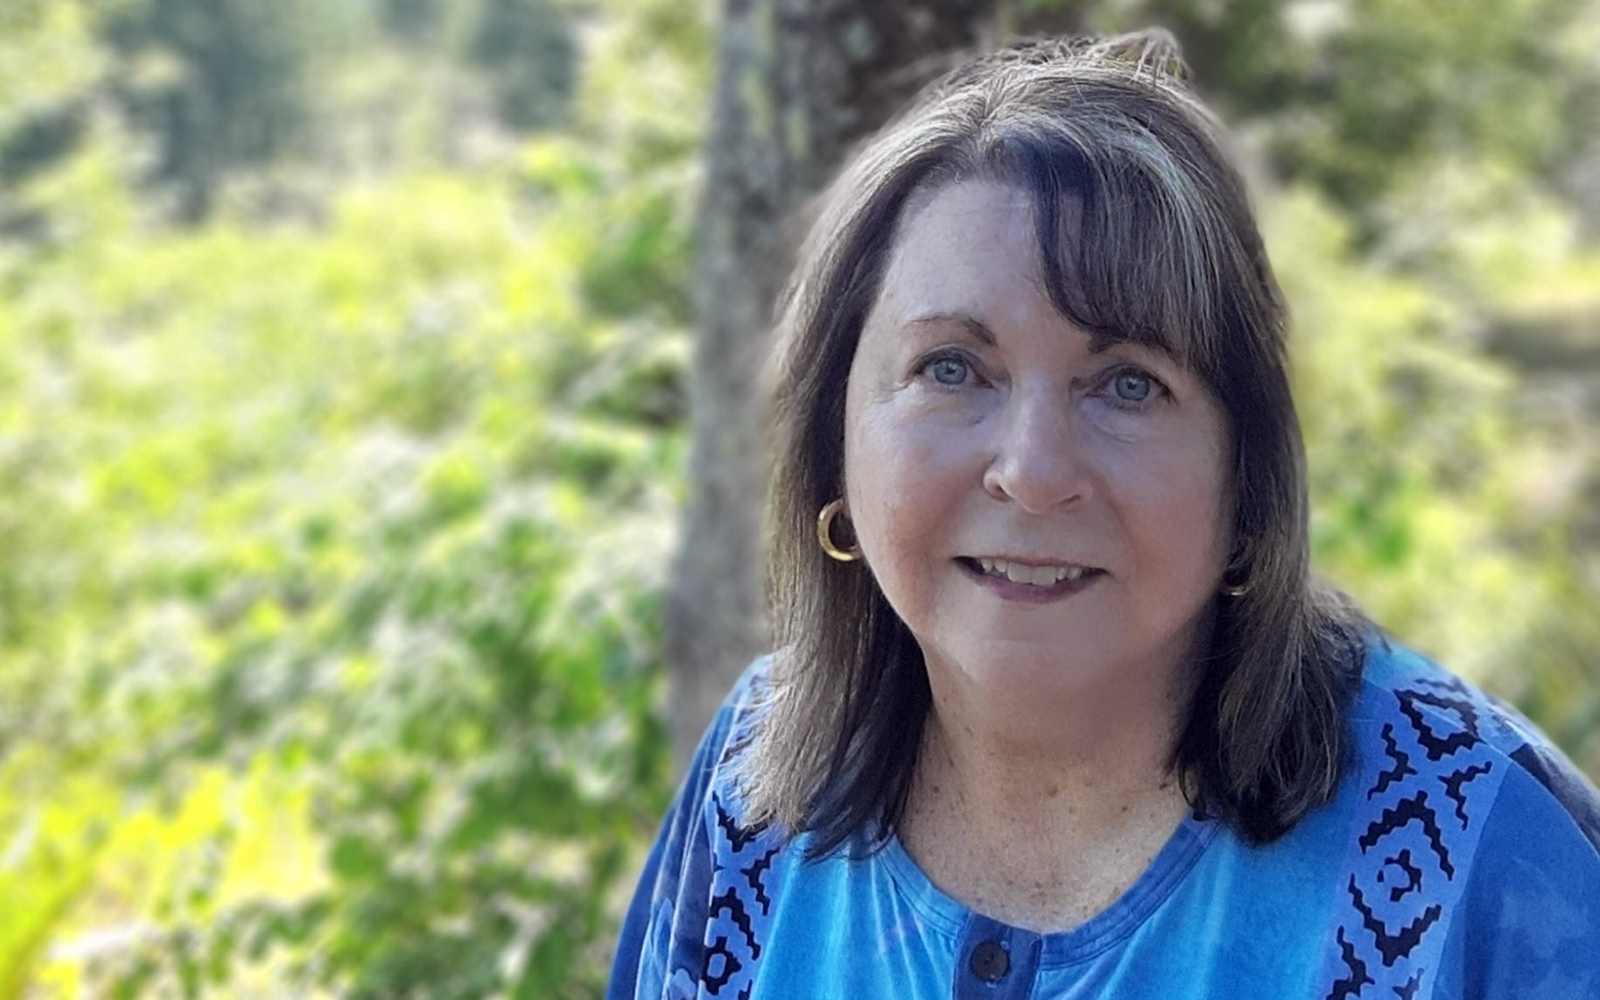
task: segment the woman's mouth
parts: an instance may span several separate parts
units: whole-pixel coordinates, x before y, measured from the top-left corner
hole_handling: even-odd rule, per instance
[[[956,562],[980,583],[1003,598],[1035,602],[1053,600],[1079,592],[1107,573],[1103,569],[1071,563],[1051,563],[1037,564],[987,557],[957,557]]]

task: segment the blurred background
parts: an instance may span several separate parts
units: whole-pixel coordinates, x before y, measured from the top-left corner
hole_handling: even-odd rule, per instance
[[[1312,468],[1315,562],[1393,632],[1523,708],[1589,773],[1600,776],[1600,8],[1598,0],[881,0],[425,0],[3,0],[0,4],[0,1000],[82,997],[598,998],[621,911],[704,714],[760,639],[751,538],[750,434],[738,418],[798,209],[848,147],[960,47],[1031,32],[1167,25],[1182,41],[1202,91],[1235,130],[1292,312],[1295,376]]]

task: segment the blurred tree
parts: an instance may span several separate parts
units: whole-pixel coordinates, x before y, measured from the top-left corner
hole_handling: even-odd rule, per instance
[[[492,73],[498,111],[505,125],[518,132],[554,126],[568,107],[576,84],[577,54],[567,16],[544,0],[484,0],[484,10],[469,51],[473,59]]]
[[[148,180],[174,194],[178,216],[192,221],[208,214],[218,186],[230,172],[246,166],[260,166],[306,145],[312,121],[310,81],[318,76],[312,64],[321,33],[329,29],[329,6],[311,0],[127,0],[111,7],[100,28],[118,63],[111,85],[123,110],[154,144]]]
[[[712,715],[742,668],[764,647],[759,558],[759,450],[762,424],[753,409],[758,364],[765,355],[772,305],[791,260],[795,211],[823,185],[853,143],[875,130],[920,86],[968,49],[998,34],[997,0],[896,0],[862,5],[836,0],[728,0],[723,10],[695,285],[698,321],[692,372],[692,448],[689,463],[689,495],[667,608],[666,647],[673,694],[672,725],[675,760],[685,766]]]
[[[59,161],[76,147],[87,126],[90,95],[107,63],[93,36],[93,22],[84,9],[72,0],[20,0],[0,6],[0,142],[0,235],[13,239],[37,235],[40,219],[3,194]]]
[[[378,6],[380,24],[387,31],[410,45],[420,47],[426,45],[440,28],[442,17],[438,0],[381,0]]]
[[[85,108],[77,101],[34,111],[23,121],[16,123],[0,143],[0,188],[17,184],[35,172],[57,161],[74,147],[85,131]]]

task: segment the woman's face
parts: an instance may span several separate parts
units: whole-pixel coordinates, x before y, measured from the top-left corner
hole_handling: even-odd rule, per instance
[[[1202,382],[1164,353],[1128,342],[1099,342],[1054,310],[1042,283],[1030,198],[1019,189],[994,182],[962,181],[913,200],[852,362],[846,398],[845,473],[848,510],[867,561],[882,590],[923,648],[935,687],[948,680],[1026,709],[1055,692],[1105,690],[1170,676],[1192,647],[1220,581],[1229,549],[1231,438],[1225,413]]]

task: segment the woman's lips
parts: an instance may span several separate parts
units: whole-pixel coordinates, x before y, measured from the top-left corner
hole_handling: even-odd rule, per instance
[[[961,557],[955,561],[973,580],[1003,599],[1025,603],[1047,603],[1067,598],[1092,586],[1106,574],[1104,570],[1093,568],[1084,569],[1080,575],[1069,574],[1073,578],[1064,578],[1050,584],[1040,584],[1020,582],[998,574],[984,572],[984,567],[977,558]]]

